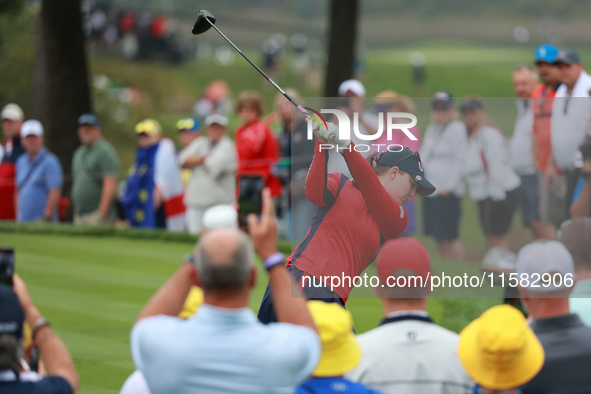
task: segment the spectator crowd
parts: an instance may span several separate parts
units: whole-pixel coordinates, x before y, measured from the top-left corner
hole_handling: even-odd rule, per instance
[[[228,116],[212,111],[202,120],[187,116],[175,123],[182,149],[178,150],[155,119],[146,119],[136,125],[137,148],[134,162],[124,182],[118,186],[119,158],[113,146],[103,138],[100,120],[92,113],[80,114],[77,125],[80,144],[73,157],[71,199],[75,225],[112,226],[121,218],[133,227],[156,228],[202,234],[192,254],[145,305],[131,331],[131,352],[136,370],[123,385],[121,393],[266,393],[580,393],[591,392],[591,300],[591,209],[591,78],[584,70],[578,52],[543,44],[534,52],[534,66],[522,65],[512,71],[518,112],[509,141],[488,115],[486,101],[474,96],[458,101],[450,92],[438,91],[431,100],[432,118],[423,136],[415,125],[408,130],[415,139],[378,135],[378,142],[405,147],[394,155],[376,151],[366,161],[342,152],[345,147],[363,145],[362,136],[381,134],[380,127],[390,120],[385,113],[415,113],[413,100],[388,90],[379,94],[371,111],[365,110],[366,90],[359,80],[345,80],[339,88],[343,112],[357,115],[359,123],[350,141],[337,141],[310,177],[307,172],[322,134],[315,128],[317,142],[307,139],[309,120],[292,118],[290,103],[279,94],[273,116],[265,119],[262,97],[254,90],[240,93],[235,110],[240,122],[230,139]],[[458,260],[466,258],[459,230],[465,186],[478,211],[479,222],[490,249],[510,250],[508,235],[517,207],[536,240],[519,249],[513,269],[520,276],[557,275],[574,277],[574,285],[563,281],[542,287],[521,281],[517,289],[526,314],[508,304],[492,307],[457,334],[438,325],[426,310],[431,292],[421,286],[384,287],[389,278],[432,276],[430,254],[422,242],[410,236],[421,228],[436,240],[438,255]],[[305,250],[343,191],[371,217],[372,200],[362,193],[377,192],[380,185],[393,197],[406,187],[397,215],[407,228],[389,235],[378,225],[379,249],[375,262],[381,285],[375,289],[383,307],[383,318],[376,328],[357,336],[342,293],[337,301],[311,296],[294,275],[305,254],[306,274],[320,257]],[[15,273],[12,288],[0,285],[0,393],[71,393],[79,388],[78,376],[68,350],[34,304],[22,279]],[[60,220],[64,172],[57,157],[44,146],[44,127],[38,120],[26,119],[20,106],[10,103],[0,111],[5,139],[0,150],[0,219],[27,222]],[[256,176],[263,182],[260,215],[248,215],[243,223],[250,238],[238,229],[237,199],[244,176]],[[259,320],[248,306],[256,280],[255,251],[270,279],[266,297],[272,302],[273,322]],[[303,241],[288,260],[278,250],[278,216],[289,223],[292,240]],[[309,200],[311,177],[325,182],[313,205]],[[31,345],[41,353],[43,368],[32,368]],[[422,194],[423,224],[418,223],[417,194]],[[375,180],[354,177],[375,169]],[[271,128],[278,122],[279,134]]]
[[[238,179],[243,176],[260,176],[276,200],[282,228],[281,236],[299,242],[306,236],[315,208],[303,193],[305,179],[313,155],[314,143],[307,134],[308,124],[302,116],[292,119],[291,103],[277,94],[274,111],[265,118],[262,97],[255,90],[240,93],[235,109],[241,124],[231,133],[229,129],[229,86],[219,79],[209,85],[202,105],[196,107],[203,121],[191,116],[180,119],[176,124],[180,146],[178,152],[172,139],[164,138],[162,126],[154,119],[146,119],[136,126],[137,145],[136,158],[125,181],[121,180],[117,151],[103,138],[100,120],[92,113],[81,114],[78,120],[78,135],[81,143],[72,160],[72,184],[70,196],[61,195],[64,179],[69,180],[56,157],[44,147],[44,126],[36,120],[27,120],[18,104],[7,104],[2,110],[2,128],[6,138],[2,144],[0,172],[0,219],[5,220],[32,221],[64,220],[69,198],[73,207],[72,220],[79,225],[113,225],[121,218],[132,226],[201,233],[203,212],[217,204],[236,204]],[[432,96],[432,119],[423,136],[416,125],[408,129],[415,141],[400,132],[388,137],[378,129],[388,122],[388,113],[415,113],[415,105],[411,99],[388,89],[379,93],[371,110],[366,110],[365,86],[358,80],[343,81],[338,92],[343,99],[341,109],[350,116],[359,112],[358,132],[368,140],[378,133],[374,144],[396,144],[421,153],[427,176],[438,189],[422,201],[422,224],[417,219],[418,202],[414,197],[403,205],[410,218],[404,235],[411,235],[421,228],[425,234],[435,238],[439,255],[459,260],[466,258],[460,232],[463,198],[467,185],[470,198],[476,203],[480,222],[489,249],[510,250],[508,235],[517,208],[521,213],[523,226],[531,229],[534,239],[556,239],[556,231],[565,219],[591,215],[591,129],[589,98],[591,77],[584,71],[579,54],[573,49],[560,50],[547,43],[537,48],[534,54],[534,66],[518,65],[513,72],[517,111],[511,138],[498,128],[487,113],[486,100],[469,96],[460,101],[449,92],[441,91]],[[342,173],[351,178],[350,171],[336,148],[329,152],[328,172]],[[351,133],[356,144],[363,143],[356,133]]]

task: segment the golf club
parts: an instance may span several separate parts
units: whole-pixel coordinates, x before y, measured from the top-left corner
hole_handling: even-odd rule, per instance
[[[216,18],[209,11],[202,9],[199,13],[191,33],[195,35],[201,34],[207,31],[212,27],[237,51],[262,75],[286,98],[301,112],[306,115],[310,115],[307,110],[296,102],[278,85],[268,76],[254,63],[230,40],[215,26]]]

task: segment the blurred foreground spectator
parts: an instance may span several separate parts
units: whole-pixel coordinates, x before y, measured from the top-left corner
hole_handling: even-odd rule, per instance
[[[135,129],[138,140],[138,148],[135,161],[128,177],[121,202],[126,216],[132,227],[159,228],[165,228],[171,231],[183,231],[185,227],[185,211],[183,189],[177,162],[174,144],[169,138],[162,138],[162,129],[159,123],[152,119],[146,119],[138,124]]]
[[[223,228],[211,231],[200,239],[194,257],[195,264],[185,263],[161,288],[151,299],[140,314],[131,334],[132,355],[137,368],[144,374],[153,394],[185,392],[259,393],[264,392],[292,392],[296,386],[310,375],[317,363],[321,349],[315,326],[304,299],[286,271],[284,257],[277,252],[276,224],[272,199],[269,190],[263,191],[263,212],[261,218],[249,216],[249,232],[255,248],[269,273],[278,319],[281,323],[262,325],[248,306],[251,291],[255,284],[256,270],[250,241],[239,230]],[[204,290],[204,303],[193,317],[184,320],[176,317],[190,289],[195,283]]]
[[[341,306],[335,303],[327,303],[322,301],[314,300],[308,302],[308,307],[318,330],[322,345],[322,351],[318,364],[312,373],[312,377],[300,385],[295,393],[300,394],[316,393],[320,394],[343,393],[374,394],[379,394],[378,391],[347,379],[343,375],[358,364],[363,356],[353,330],[353,321],[350,313]]]
[[[70,354],[65,345],[51,327],[49,322],[41,314],[34,304],[24,282],[16,273],[13,277],[14,285],[14,291],[6,286],[0,286],[0,394],[7,394],[35,393],[44,394],[66,394],[75,392],[79,386],[79,378]],[[39,350],[47,373],[47,377],[42,377],[34,372],[28,371],[26,363],[23,363],[21,357],[24,351],[22,347],[23,327],[25,321],[32,329],[32,337]]]
[[[538,241],[526,245],[519,251],[517,265],[518,278],[528,278],[527,282],[521,279],[519,290],[522,302],[531,319],[531,327],[544,348],[545,356],[544,365],[538,374],[522,388],[523,394],[544,393],[582,393],[591,392],[591,375],[588,370],[591,363],[591,327],[586,327],[577,314],[570,313],[569,300],[575,273],[573,260],[569,252],[563,244],[557,241]],[[535,282],[536,274],[541,278],[539,282]]]
[[[256,91],[245,91],[240,94],[236,107],[236,111],[242,122],[235,131],[234,137],[239,159],[238,171],[239,175],[246,174],[261,175],[265,180],[265,185],[270,188],[273,197],[277,198],[281,196],[282,190],[281,180],[272,174],[272,169],[279,158],[279,148],[277,139],[266,123],[260,120],[263,110],[263,104],[261,96]]]
[[[427,249],[417,238],[400,238],[387,241],[382,247],[377,260],[377,270],[380,281],[385,287],[376,287],[377,292],[383,306],[385,317],[377,328],[358,336],[363,356],[360,364],[345,376],[353,380],[389,393],[467,393],[472,386],[472,382],[461,367],[457,353],[458,335],[436,324],[426,311],[429,291],[420,281],[412,282],[410,277],[419,278],[426,281],[431,270],[430,259]],[[392,283],[399,283],[399,278],[403,278],[406,285],[393,287]]]
[[[44,147],[44,130],[42,124],[36,120],[29,120],[23,123],[21,130],[21,140],[26,153],[20,156],[16,163],[17,218],[19,222],[36,221],[45,221],[50,222],[58,220],[58,204],[61,196],[62,180],[62,168],[58,158]]]
[[[576,313],[587,326],[591,326],[591,248],[589,245],[591,238],[591,217],[582,217],[565,222],[561,227],[559,234],[559,241],[563,243],[573,258],[576,282],[570,295],[569,306],[572,313]]]
[[[204,215],[203,220],[204,229],[201,235],[204,236],[206,232],[217,229],[226,228],[234,229],[238,228],[238,217],[236,209],[232,206],[219,204],[207,210]],[[204,301],[203,290],[197,286],[192,286],[178,315],[180,318],[187,319],[195,314]],[[128,378],[123,385],[120,394],[150,394],[150,390],[147,382],[141,371],[135,370]],[[195,259],[191,255],[188,260]]]
[[[517,189],[520,185],[520,179],[511,166],[509,151],[505,137],[500,130],[489,123],[482,101],[476,98],[468,98],[460,105],[463,118],[468,130],[468,147],[465,158],[464,167],[464,175],[468,184],[471,198],[478,204],[480,223],[488,242],[488,248],[501,248],[510,250],[507,236],[517,204]]]
[[[518,99],[516,103],[518,112],[514,125],[512,137],[510,141],[510,149],[512,164],[521,181],[521,185],[518,189],[518,201],[521,212],[523,227],[531,228],[534,238],[542,238],[544,234],[540,220],[538,175],[534,163],[533,152],[532,131],[534,119],[532,94],[537,84],[536,74],[530,66],[519,66],[513,70],[513,86]]]
[[[573,195],[572,202],[570,206],[570,217],[574,218],[587,216],[591,216],[591,142],[585,142],[580,148],[583,164],[581,171],[581,175],[578,180]]]
[[[500,305],[491,308],[469,324],[460,334],[459,348],[459,357],[468,374],[477,382],[472,392],[479,394],[517,394],[522,393],[517,389],[537,375],[544,363],[544,350],[521,312],[512,306],[506,305]],[[537,393],[571,392],[569,391],[548,391],[542,389]]]
[[[2,121],[2,128],[6,138],[2,143],[3,150],[3,154],[0,160],[0,220],[16,220],[15,201],[15,165],[18,158],[25,153],[24,149],[21,144],[20,133],[24,118],[23,110],[16,104],[12,103],[4,106],[0,114]]]
[[[442,257],[463,260],[465,256],[465,251],[459,237],[459,226],[461,215],[461,200],[465,192],[465,187],[463,183],[463,170],[464,160],[467,148],[467,135],[466,125],[457,119],[457,114],[454,108],[454,99],[450,93],[442,91],[435,93],[432,102],[432,117],[433,121],[427,128],[420,152],[425,168],[425,175],[437,186],[437,190],[430,196],[423,199],[423,222],[425,234],[433,236],[437,243],[438,254]]]
[[[179,158],[179,163],[182,169],[192,169],[192,174],[187,187],[184,200],[187,207],[187,224],[189,232],[193,234],[199,234],[203,229],[203,215],[211,207],[218,204],[231,204],[235,202],[235,196],[236,180],[235,176],[237,165],[236,149],[233,141],[227,137],[228,118],[218,114],[211,114],[205,120],[208,135],[197,138],[181,151]]]
[[[74,207],[74,225],[114,225],[116,213],[114,201],[117,185],[117,179],[119,163],[119,159],[112,145],[103,138],[99,120],[93,113],[82,114],[78,119],[78,135],[82,145],[75,151],[72,163],[73,184],[71,193]]]

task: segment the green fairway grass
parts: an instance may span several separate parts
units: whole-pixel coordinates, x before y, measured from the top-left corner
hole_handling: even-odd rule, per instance
[[[181,264],[183,256],[193,249],[192,242],[168,242],[156,240],[108,237],[74,236],[66,234],[37,234],[29,232],[1,232],[0,244],[14,247],[16,252],[16,270],[26,282],[35,303],[52,324],[71,352],[81,379],[81,393],[108,393],[117,392],[126,378],[134,370],[129,347],[129,334],[136,317],[149,298]],[[429,305],[429,310],[437,322],[450,329],[458,331],[489,307],[500,302],[498,298],[477,299],[431,299]],[[374,298],[351,298],[346,305],[353,315],[357,332],[361,333],[375,327],[382,317],[380,302]],[[257,285],[251,296],[251,306],[256,312],[267,284],[266,276],[260,268]]]

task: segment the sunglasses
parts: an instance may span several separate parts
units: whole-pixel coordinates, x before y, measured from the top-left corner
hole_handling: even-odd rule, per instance
[[[417,156],[419,161],[420,161],[420,156],[418,152],[413,152],[412,154],[405,157],[397,161],[394,165],[394,166],[398,166],[398,164],[405,160],[406,160],[412,157]]]
[[[192,130],[195,128],[196,124],[194,120],[190,118],[180,119],[176,124],[176,127],[178,131],[187,130]]]
[[[417,155],[419,162],[421,161],[420,156],[418,152],[413,152],[413,153],[402,158],[397,161],[392,167],[398,166],[403,161],[413,157]],[[376,151],[374,154],[374,161],[379,164],[380,159],[382,158],[385,151]]]
[[[135,129],[136,133],[141,134],[145,134],[150,135],[155,131],[154,128],[153,124],[148,122],[142,122],[137,125]]]

